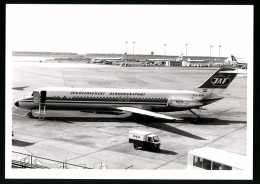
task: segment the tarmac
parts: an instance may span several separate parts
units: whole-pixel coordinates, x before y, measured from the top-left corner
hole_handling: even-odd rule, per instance
[[[196,117],[188,111],[164,113],[175,117],[184,118],[183,122],[173,122],[161,119],[123,114],[119,115],[87,113],[75,111],[47,111],[44,122],[39,120],[36,113],[34,118],[26,117],[28,111],[13,106],[12,120],[13,124],[12,151],[23,153],[67,163],[85,166],[89,168],[124,169],[129,168],[143,170],[187,170],[187,151],[200,147],[209,146],[243,155],[247,155],[247,76],[237,76],[223,94],[225,98],[218,102],[206,106],[200,113],[202,121],[195,121]],[[192,90],[208,79],[217,68],[158,67],[124,67],[82,63],[63,63],[14,61],[13,66],[12,95],[13,104],[20,97],[40,87],[56,87],[113,88],[160,89],[179,89]],[[128,143],[128,132],[136,129],[156,133],[161,141],[161,152],[155,152],[144,149],[135,150],[132,144]],[[33,162],[52,168],[59,168],[62,164],[38,158]],[[26,158],[13,152],[12,159],[19,160]],[[67,168],[75,168],[68,165]]]

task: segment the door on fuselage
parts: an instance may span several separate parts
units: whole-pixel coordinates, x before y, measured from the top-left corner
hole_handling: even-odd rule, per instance
[[[33,102],[34,104],[45,103],[47,94],[47,92],[45,91],[37,92],[39,91],[33,91]]]
[[[33,91],[33,103],[35,104],[39,104],[40,102],[40,93],[37,91]]]

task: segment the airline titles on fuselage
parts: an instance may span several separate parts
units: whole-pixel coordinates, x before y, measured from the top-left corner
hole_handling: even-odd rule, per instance
[[[109,95],[116,96],[126,95],[127,96],[145,96],[145,93],[122,93],[110,92]],[[69,94],[80,95],[102,95],[100,96],[105,95],[105,92],[72,92]]]

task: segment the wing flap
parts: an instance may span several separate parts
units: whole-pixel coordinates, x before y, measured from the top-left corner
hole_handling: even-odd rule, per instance
[[[133,107],[117,107],[116,109],[129,112],[135,113],[143,115],[151,116],[164,119],[171,120],[180,120],[178,121],[182,120],[182,119],[169,116],[157,113],[142,109]]]

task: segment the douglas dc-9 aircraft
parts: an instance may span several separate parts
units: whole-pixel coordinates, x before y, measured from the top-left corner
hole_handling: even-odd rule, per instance
[[[188,110],[198,117],[200,116],[191,109],[198,109],[204,106],[225,98],[220,95],[224,89],[226,89],[238,73],[232,68],[220,68],[205,82],[203,84],[193,91],[181,90],[160,90],[138,89],[123,89],[91,88],[69,88],[65,87],[59,88],[55,88],[51,87],[38,89],[32,92],[27,96],[21,98],[15,102],[15,106],[21,108],[30,110],[28,117],[32,117],[32,110],[39,109],[39,113],[45,113],[45,109],[52,110],[69,110],[101,112],[127,112],[171,120],[182,120],[182,119],[158,113],[159,112],[181,111]]]

